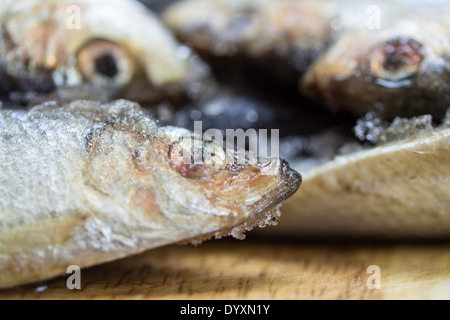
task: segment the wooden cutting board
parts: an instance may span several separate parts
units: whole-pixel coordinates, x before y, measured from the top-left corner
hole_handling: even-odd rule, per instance
[[[69,290],[66,286],[66,276],[39,284],[0,291],[0,299],[205,299],[450,299],[450,243],[414,244],[337,244],[332,241],[316,243],[297,240],[293,241],[275,242],[249,240],[243,241],[222,240],[208,242],[199,246],[171,246],[151,251],[141,255],[80,271],[82,290]],[[370,289],[366,286],[369,275],[366,269],[373,264],[379,266],[381,289]]]

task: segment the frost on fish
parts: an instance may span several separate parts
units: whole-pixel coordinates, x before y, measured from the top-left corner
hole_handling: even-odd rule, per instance
[[[44,279],[65,273],[66,267],[73,264],[83,267],[115,259],[167,244],[179,242],[197,242],[214,236],[219,237],[230,234],[242,238],[242,231],[258,225],[273,224],[278,218],[278,205],[298,189],[301,178],[279,158],[254,165],[223,164],[224,153],[211,142],[202,142],[215,153],[202,164],[186,164],[179,159],[183,140],[177,139],[185,129],[159,127],[134,103],[121,100],[110,104],[87,101],[76,101],[62,108],[51,102],[23,111],[0,109],[0,224],[0,287],[7,287]]]
[[[375,145],[380,145],[388,143],[412,138],[423,135],[429,134],[438,129],[444,129],[449,128],[449,121],[450,109],[447,109],[446,115],[440,126],[437,125],[438,121],[433,121],[433,117],[430,115],[424,115],[411,118],[410,119],[397,117],[391,122],[384,120],[381,116],[371,112],[367,114],[362,118],[358,119],[357,124],[354,128],[354,132],[357,138],[362,141],[367,141]]]
[[[156,16],[137,1],[127,0],[90,1],[86,0],[2,0],[0,4],[0,71],[1,93],[12,100],[21,103],[43,99],[42,94],[65,101],[84,98],[106,101],[120,97],[151,104],[167,98],[178,99],[184,95],[197,97],[203,90],[207,90],[203,80],[208,77],[209,71],[207,67],[188,47],[180,45]]]

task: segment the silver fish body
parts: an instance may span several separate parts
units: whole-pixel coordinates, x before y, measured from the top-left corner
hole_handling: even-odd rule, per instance
[[[61,108],[50,102],[26,111],[0,110],[0,289],[46,279],[65,273],[69,265],[84,267],[116,259],[170,243],[197,242],[214,236],[218,237],[230,234],[242,239],[242,232],[257,225],[272,224],[278,217],[277,208],[280,203],[298,189],[301,177],[278,159],[254,165],[223,165],[223,155],[217,147],[213,157],[203,164],[187,164],[180,162],[179,131],[186,133],[184,129],[158,127],[153,120],[146,116],[137,104],[123,101],[103,105],[93,101],[77,101]]]

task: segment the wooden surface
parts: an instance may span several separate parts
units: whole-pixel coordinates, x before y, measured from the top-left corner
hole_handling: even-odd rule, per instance
[[[299,240],[282,242],[221,240],[208,242],[197,247],[189,246],[171,246],[148,252],[142,255],[87,269],[81,272],[82,291],[67,290],[65,277],[30,286],[0,291],[0,299],[215,299],[421,299],[450,299],[450,243],[417,244],[340,244],[333,241],[314,243]],[[381,270],[381,290],[369,290],[366,284],[368,276],[367,267],[371,265],[378,265]]]

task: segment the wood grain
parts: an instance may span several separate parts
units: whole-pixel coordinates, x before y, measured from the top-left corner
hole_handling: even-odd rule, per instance
[[[87,269],[82,271],[82,290],[70,291],[65,286],[66,278],[62,277],[40,284],[0,291],[0,299],[450,299],[450,243],[416,244],[352,244],[314,243],[299,241],[291,242],[244,241],[222,240],[208,242],[200,246],[171,246],[151,251],[142,255]],[[368,290],[366,283],[368,276],[367,267],[371,265],[378,265],[381,269],[381,290]]]

